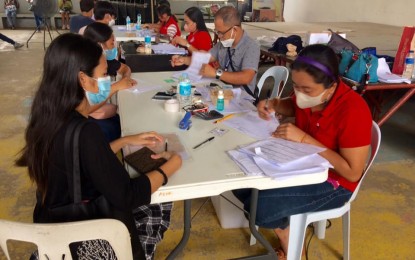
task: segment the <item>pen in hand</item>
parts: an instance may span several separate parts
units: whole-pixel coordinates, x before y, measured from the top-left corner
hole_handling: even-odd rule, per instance
[[[206,143],[214,139],[216,137],[211,137],[209,138],[197,145],[192,148],[195,149],[196,149]]]
[[[164,151],[167,152],[168,150],[168,140],[166,137],[165,142],[165,147]]]

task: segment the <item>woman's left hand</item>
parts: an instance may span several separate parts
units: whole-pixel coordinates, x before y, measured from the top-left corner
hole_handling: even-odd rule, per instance
[[[131,88],[133,86],[137,84],[137,81],[129,77],[125,77],[111,85],[115,87],[114,90],[115,91]]]
[[[131,145],[141,145],[149,147],[153,147],[157,145],[157,143],[161,142],[163,141],[163,137],[157,133],[153,131],[151,132],[146,132],[134,135],[132,135],[128,136],[128,144]]]
[[[302,142],[303,139],[306,134],[305,132],[293,124],[291,123],[282,123],[284,124],[280,124],[277,128],[272,134],[273,137],[282,138],[291,141],[298,142]]]

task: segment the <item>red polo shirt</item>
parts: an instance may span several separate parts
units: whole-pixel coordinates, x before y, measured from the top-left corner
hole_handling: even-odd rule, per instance
[[[173,16],[170,16],[167,22],[163,23],[162,24],[162,25],[159,32],[161,34],[169,35],[172,40],[175,36],[180,36],[181,34],[181,32],[178,25]],[[172,27],[169,29],[170,25]]]
[[[191,46],[192,45],[195,48],[199,50],[208,51],[211,49],[212,45],[212,41],[210,36],[208,32],[206,31],[195,31],[197,32],[192,32],[187,36],[187,40]]]
[[[341,81],[335,91],[334,95],[323,110],[312,113],[310,108],[305,109],[301,109],[295,105],[295,109],[296,125],[301,129],[316,139],[328,148],[338,152],[340,148],[351,148],[365,146],[370,144],[371,138],[372,119],[370,111],[365,100],[348,86]],[[350,182],[330,169],[329,175],[332,179],[337,180],[341,186],[353,192],[359,182]],[[295,96],[292,97],[295,104]]]

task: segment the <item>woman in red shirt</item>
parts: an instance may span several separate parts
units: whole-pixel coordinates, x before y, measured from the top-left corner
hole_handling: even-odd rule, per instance
[[[370,111],[364,99],[339,79],[338,59],[334,51],[326,45],[314,44],[304,48],[291,66],[294,96],[285,98],[278,98],[260,101],[257,107],[259,116],[269,121],[271,113],[276,113],[286,116],[295,117],[295,123],[281,123],[275,131],[273,137],[319,146],[325,148],[319,155],[328,160],[333,167],[329,170],[328,179],[322,183],[277,189],[263,190],[259,191],[256,221],[257,226],[273,229],[279,240],[281,247],[278,251],[278,259],[284,259],[287,252],[289,240],[289,216],[301,213],[319,211],[339,207],[349,200],[361,177],[365,167],[368,156],[371,137],[372,120]],[[235,194],[245,205],[245,209],[249,209],[250,190],[236,190]]]
[[[171,13],[171,8],[167,5],[161,5],[157,7],[157,11],[159,20],[159,22],[155,24],[144,24],[143,27],[151,29],[153,29],[163,35],[168,35],[171,41],[174,37],[182,35],[181,34],[181,32],[177,22],[178,22],[177,18]]]
[[[190,54],[195,51],[209,51],[212,46],[212,41],[209,33],[203,18],[203,15],[199,8],[195,7],[191,7],[186,10],[184,14],[184,23],[185,21],[184,30],[189,33],[186,39],[181,37],[177,36],[172,40],[172,44],[176,45],[178,44],[187,48]]]

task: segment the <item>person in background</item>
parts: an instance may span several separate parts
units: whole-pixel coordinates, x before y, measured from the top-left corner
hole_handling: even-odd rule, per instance
[[[47,223],[62,222],[52,214],[54,208],[73,204],[70,193],[67,174],[71,174],[72,165],[67,165],[65,150],[65,138],[72,121],[85,123],[79,134],[79,155],[82,195],[82,201],[87,202],[103,195],[113,208],[127,216],[133,221],[125,223],[131,235],[134,259],[145,259],[144,250],[140,244],[138,232],[138,227],[132,222],[140,220],[133,210],[151,204],[151,194],[158,190],[181,166],[182,161],[179,155],[169,152],[152,155],[152,159],[163,158],[168,160],[156,170],[147,173],[131,179],[128,173],[115,154],[123,147],[129,145],[139,145],[152,147],[163,141],[163,137],[155,132],[147,132],[123,137],[112,142],[108,143],[99,127],[95,124],[87,121],[90,105],[88,96],[99,95],[101,88],[100,79],[105,78],[107,71],[107,63],[100,46],[88,39],[77,34],[67,33],[59,36],[52,41],[45,54],[43,74],[39,87],[34,98],[28,125],[25,134],[25,145],[16,161],[17,166],[27,167],[29,177],[36,185],[36,204],[33,215],[33,223]],[[107,249],[111,246],[102,247],[95,241],[83,241],[75,251],[77,255],[72,257],[76,259],[97,259],[97,254],[103,250],[109,255]],[[72,216],[68,214],[64,217],[70,220]],[[80,253],[84,258],[78,258]],[[102,259],[107,259],[102,255]]]
[[[161,5],[157,7],[157,12],[159,20],[159,22],[155,24],[144,24],[143,27],[145,28],[154,29],[154,31],[158,32],[162,35],[167,35],[171,41],[174,37],[182,35],[181,34],[181,32],[177,22],[179,21],[177,19],[171,12],[170,6],[166,5]]]
[[[96,22],[100,22],[108,25],[111,26],[115,25],[116,15],[116,11],[114,7],[111,3],[112,2],[102,1],[97,1],[94,8],[94,17]]]
[[[184,16],[184,23],[185,21],[184,30],[189,33],[186,39],[179,36],[174,37],[171,43],[175,45],[180,45],[186,47],[190,54],[195,51],[209,51],[212,47],[212,41],[209,33],[203,18],[203,15],[199,8],[195,7],[190,7],[185,11]]]
[[[12,44],[15,49],[18,49],[24,46],[23,44],[16,42],[5,35],[1,33],[0,34],[0,39],[11,44]]]
[[[131,71],[129,67],[117,60],[118,53],[118,49],[115,45],[114,35],[111,27],[103,23],[95,22],[86,27],[84,34],[85,37],[99,44],[104,51],[107,63],[107,75],[115,79],[118,73],[121,77],[121,80],[112,84],[111,88],[114,94],[118,89],[123,89],[130,86],[124,84],[126,80],[130,81]],[[99,125],[107,138],[109,142],[119,138],[121,135],[120,119],[118,114],[116,113],[117,109],[116,105],[107,103],[106,99],[103,105],[101,102],[92,107],[88,120],[93,121]]]
[[[70,20],[70,32],[82,34],[87,25],[88,25],[94,22],[95,21],[91,18],[93,14],[94,4],[94,0],[81,0],[80,2],[80,6],[81,14],[76,16],[73,16]]]
[[[37,32],[41,33],[41,27],[43,22],[42,21],[42,17],[37,15],[35,11],[34,10],[36,7],[36,1],[38,0],[26,0],[29,4],[30,5],[30,9],[29,10],[33,12],[35,20]]]
[[[72,10],[72,4],[71,0],[59,0],[58,4],[59,6],[59,13],[61,14],[62,24],[62,30],[68,29],[69,31],[70,27],[69,24],[70,18],[70,14]]]
[[[19,9],[19,4],[18,0],[4,0],[4,7],[5,13],[7,17],[7,21],[10,28],[13,30],[16,28],[16,19],[17,9]]]
[[[235,87],[242,86],[248,93],[252,95],[255,88],[260,54],[260,48],[257,42],[249,37],[247,33],[241,28],[240,16],[237,10],[231,6],[224,6],[216,13],[214,18],[215,32],[221,42],[215,45],[210,51],[211,57],[209,64],[204,64],[201,69],[200,74],[205,77],[214,78],[219,79]],[[172,66],[177,66],[185,64],[190,65],[191,61],[191,57],[187,57],[176,55],[172,57]],[[211,64],[217,63],[216,67]]]
[[[279,259],[285,259],[289,241],[289,216],[301,213],[325,210],[339,207],[349,200],[359,181],[364,171],[370,148],[372,121],[371,114],[367,104],[362,97],[341,81],[338,69],[339,65],[337,56],[331,48],[320,44],[308,46],[301,51],[298,57],[291,65],[292,78],[294,93],[291,97],[260,101],[257,106],[259,116],[266,120],[270,119],[271,114],[276,113],[286,116],[295,117],[295,123],[281,123],[272,135],[276,138],[281,138],[292,141],[315,145],[326,149],[320,155],[329,161],[333,168],[329,169],[328,180],[323,183],[294,187],[259,191],[256,224],[261,227],[269,228],[274,230],[279,239],[281,247],[278,251]],[[250,197],[250,190],[235,190],[234,193],[239,200],[244,203],[244,208],[249,211]]]

